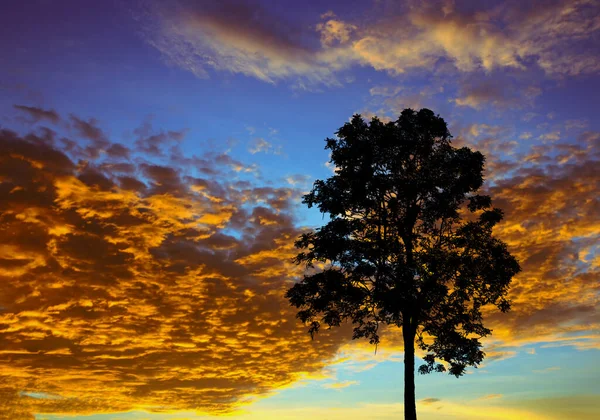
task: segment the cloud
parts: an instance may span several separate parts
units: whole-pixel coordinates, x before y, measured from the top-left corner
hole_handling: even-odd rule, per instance
[[[167,62],[192,72],[199,77],[208,77],[210,70],[243,74],[271,83],[289,79],[295,86],[326,85],[340,85],[338,72],[356,66],[366,66],[395,75],[425,69],[431,72],[450,66],[460,73],[486,73],[502,70],[540,72],[552,78],[598,72],[600,68],[597,45],[593,39],[600,30],[600,9],[594,0],[556,0],[521,3],[483,4],[470,1],[457,3],[437,0],[403,2],[397,5],[380,4],[374,7],[378,17],[362,21],[349,21],[332,13],[324,14],[311,32],[306,28],[299,28],[273,14],[263,4],[229,0],[219,3],[182,1],[171,7],[161,7],[159,2],[146,1],[141,9],[133,13],[142,26],[146,41],[160,51]],[[485,94],[481,92],[455,99],[461,104],[475,107]]]
[[[381,70],[402,73],[412,68],[434,67],[440,60],[449,60],[460,72],[471,72],[477,70],[491,71],[495,69],[525,69],[536,65],[549,75],[564,74],[596,73],[600,68],[592,38],[600,28],[597,17],[600,10],[591,0],[543,2],[544,7],[538,7],[537,2],[522,5],[511,3],[486,7],[474,2],[449,3],[441,1],[409,2],[378,24],[365,30],[361,38],[354,41],[353,50],[363,62]]]
[[[457,97],[451,100],[457,105],[461,107],[469,107],[475,109],[480,109],[488,105],[491,105],[498,108],[519,107],[532,104],[534,99],[541,94],[541,89],[534,86],[520,86],[510,79],[506,77],[497,75],[493,77],[486,77],[479,80],[473,80],[463,81]]]
[[[402,111],[407,108],[416,109],[426,108],[437,109],[444,108],[447,104],[447,100],[440,99],[440,96],[444,94],[444,88],[432,82],[430,86],[420,87],[389,85],[375,86],[368,91],[372,98],[366,108],[359,112],[365,120],[370,120],[373,116],[377,116],[380,120],[385,122],[396,120]],[[371,112],[374,108],[377,112]]]
[[[143,28],[147,42],[159,50],[167,62],[190,71],[199,77],[208,77],[208,69],[244,74],[271,83],[284,79],[291,78],[304,82],[330,85],[338,83],[333,76],[331,66],[318,57],[310,48],[299,42],[300,32],[288,22],[283,22],[263,6],[242,1],[229,0],[216,3],[205,1],[196,2],[184,1],[178,2],[176,7],[165,7],[158,2],[147,1],[141,11],[136,14]]]
[[[537,373],[546,373],[555,371],[560,370],[560,367],[556,366],[552,367],[549,367],[544,369],[538,370],[532,370],[532,372]]]
[[[390,97],[398,95],[404,88],[401,86],[375,86],[370,89],[369,90],[370,95],[373,96],[377,96]]]
[[[272,144],[267,141],[263,138],[258,137],[252,140],[249,146],[248,150],[251,154],[255,154],[260,152],[264,152],[266,153],[270,151],[273,147]]]
[[[600,348],[600,337],[592,332],[600,328],[600,317],[595,309],[599,303],[600,271],[596,259],[600,228],[597,213],[600,203],[596,193],[598,181],[597,168],[600,158],[596,148],[597,136],[588,134],[578,138],[575,143],[553,143],[545,145],[543,149],[532,145],[533,152],[517,158],[525,161],[533,155],[538,157],[514,169],[512,175],[497,181],[489,190],[497,205],[505,211],[505,220],[498,226],[497,234],[507,242],[521,262],[523,270],[515,279],[510,294],[513,303],[511,312],[503,315],[490,315],[494,336],[508,344],[523,345],[529,342],[563,342],[567,345]]]
[[[228,412],[258,396],[320,371],[338,356],[338,351],[351,340],[347,326],[322,332],[313,343],[282,295],[300,271],[290,260],[299,230],[292,218],[301,190],[258,185],[247,171],[253,168],[215,150],[191,157],[168,145],[157,156],[141,142],[130,149],[111,141],[95,120],[72,116],[70,120],[82,122],[69,140],[69,132],[21,135],[4,129],[0,135],[0,221],[3,235],[0,247],[0,367],[4,375],[0,387],[0,403],[14,419],[31,418],[31,413],[84,413],[141,410],[155,411],[194,410],[216,414]],[[496,232],[519,258],[523,268],[510,291],[514,309],[507,314],[487,313],[487,323],[495,332],[484,348],[490,362],[511,356],[532,343],[588,349],[600,347],[598,307],[599,286],[597,169],[600,134],[588,130],[567,144],[567,137],[515,156],[524,163],[487,186],[496,203],[507,215]],[[499,126],[480,125],[464,128],[483,142],[490,135],[507,135]],[[381,352],[400,349],[398,331],[385,330]],[[94,145],[107,152],[88,153],[85,162],[79,157]],[[177,145],[180,140],[171,138],[167,143]],[[540,159],[524,159],[536,153]]]
[[[428,405],[436,403],[440,401],[442,401],[438,398],[426,398],[421,400],[420,399],[420,403],[424,405]]]
[[[14,105],[14,108],[19,110],[27,114],[32,118],[33,122],[38,122],[42,120],[45,120],[55,124],[59,123],[59,117],[58,113],[54,110],[47,110],[37,107],[33,107],[22,105]]]
[[[321,42],[323,45],[329,47],[336,44],[342,44],[346,43],[350,40],[352,32],[356,30],[357,26],[334,19],[329,19],[327,21],[317,24],[316,29],[320,34]]]
[[[560,140],[561,137],[561,133],[558,131],[555,131],[551,132],[542,134],[539,138],[544,141],[548,141],[553,142]]]
[[[339,390],[340,389],[346,388],[350,386],[359,384],[359,382],[357,381],[353,381],[347,380],[349,381],[344,381],[325,384],[323,386],[324,388],[333,389]]]
[[[148,120],[144,124],[134,130],[134,133],[137,137],[135,141],[135,145],[138,151],[153,156],[160,156],[168,152],[165,150],[169,145],[171,149],[176,147],[184,139],[188,129],[178,130],[169,130],[165,132],[161,131],[156,132]]]
[[[71,123],[75,133],[79,138],[89,141],[88,145],[83,146],[81,141],[77,141],[67,140],[66,148],[70,149],[75,157],[97,159],[101,153],[106,152],[111,146],[106,135],[98,125],[99,122],[93,118],[86,121],[74,115],[70,115]]]
[[[477,138],[484,135],[489,136],[495,137],[506,134],[507,130],[508,131],[506,127],[497,125],[491,125],[483,123],[479,124],[475,123],[469,126],[467,131],[469,135]]]
[[[519,137],[519,139],[525,140],[529,140],[533,135],[529,132],[523,132]]]
[[[71,116],[78,140],[61,141],[30,134],[23,136],[7,130],[0,131],[0,223],[3,227],[0,251],[0,368],[4,375],[0,384],[1,419],[32,419],[32,413],[83,414],[135,410],[157,411],[196,410],[214,414],[228,412],[260,395],[320,370],[335,356],[338,346],[350,339],[345,330],[324,332],[313,342],[282,295],[299,271],[291,261],[294,239],[300,233],[293,223],[292,204],[301,195],[296,189],[254,185],[237,168],[238,162],[227,155],[210,152],[201,156],[161,155],[159,160],[147,146],[153,142],[139,143],[127,153],[110,141],[94,120]],[[108,153],[90,153],[86,162],[78,159],[86,144],[99,145]],[[199,161],[205,170],[196,171]]]
[[[479,400],[484,400],[497,399],[502,397],[504,395],[500,394],[488,394],[483,396],[479,398],[477,399]]]
[[[290,185],[295,186],[299,185],[298,186],[303,188],[307,188],[310,186],[311,182],[311,178],[309,175],[299,174],[294,174],[287,177],[286,180]]]
[[[106,136],[101,129],[97,126],[98,122],[96,119],[91,119],[88,121],[83,120],[77,117],[78,116],[71,115],[71,119],[74,127],[77,133],[81,136],[95,143],[103,143],[107,142]]]

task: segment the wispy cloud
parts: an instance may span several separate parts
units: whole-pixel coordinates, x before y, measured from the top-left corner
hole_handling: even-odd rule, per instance
[[[323,386],[324,388],[333,389],[341,389],[346,388],[350,386],[359,384],[359,382],[354,380],[348,380],[346,381],[336,382],[324,384]]]
[[[479,400],[488,400],[502,398],[503,395],[501,394],[488,394],[483,396],[479,398],[477,399]]]
[[[33,122],[38,122],[44,120],[48,121],[55,124],[58,123],[60,118],[58,114],[55,110],[47,110],[39,107],[35,107],[22,105],[14,105],[14,108],[23,112],[30,116]]]
[[[210,70],[240,73],[271,83],[285,79],[306,84],[336,85],[340,83],[337,72],[359,64],[398,75],[413,70],[442,68],[447,62],[458,72],[488,72],[500,69],[507,69],[540,71],[551,77],[599,72],[600,64],[592,37],[600,30],[599,17],[600,9],[593,0],[557,0],[541,3],[490,5],[448,2],[444,0],[410,1],[394,6],[380,6],[383,17],[368,23],[349,21],[332,13],[323,15],[312,33],[283,21],[271,13],[268,7],[239,1],[229,1],[216,3],[179,1],[176,7],[160,7],[158,2],[145,1],[144,13],[137,13],[144,30],[146,40],[160,51],[168,62],[190,71],[200,77],[208,77]],[[458,104],[477,107],[483,99],[483,91],[474,91],[456,99]],[[306,40],[319,39],[319,47]]]
[[[208,77],[209,70],[224,71],[243,74],[271,83],[284,79],[292,79],[302,83],[331,85],[339,83],[334,76],[332,66],[307,46],[297,41],[300,31],[288,22],[284,22],[270,12],[269,8],[240,1],[229,0],[216,3],[207,1],[193,2],[181,1],[174,7],[151,1],[144,2],[143,13],[137,14],[144,29],[145,39],[153,46],[159,50],[168,63],[178,66],[190,71],[199,77]]]
[[[436,403],[442,401],[438,398],[426,398],[419,401],[421,404],[428,405]]]

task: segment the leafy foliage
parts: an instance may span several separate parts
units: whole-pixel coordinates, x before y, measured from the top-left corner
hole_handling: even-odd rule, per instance
[[[326,180],[317,180],[303,202],[329,215],[331,219],[324,226],[301,236],[295,244],[301,251],[295,261],[314,269],[286,292],[290,303],[299,309],[298,318],[308,324],[310,334],[317,332],[322,324],[333,327],[349,320],[354,326],[353,338],[366,338],[373,344],[379,343],[378,327],[383,323],[403,327],[405,340],[409,337],[427,354],[419,372],[445,371],[448,365],[450,375],[461,376],[467,366],[480,364],[484,357],[479,339],[492,333],[482,323],[482,307],[492,304],[505,313],[511,307],[506,297],[512,277],[520,271],[518,261],[509,253],[505,244],[492,236],[493,227],[504,218],[502,211],[493,207],[490,196],[477,194],[483,183],[484,155],[467,147],[455,148],[444,120],[426,108],[418,111],[403,110],[397,121],[384,123],[375,117],[368,124],[358,114],[337,131],[337,137],[327,139],[326,149],[331,150],[331,161],[335,166],[335,174]]]

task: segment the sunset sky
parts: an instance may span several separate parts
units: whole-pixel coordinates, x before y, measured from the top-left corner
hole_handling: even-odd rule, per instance
[[[333,175],[324,141],[355,113],[393,121],[404,108],[429,108],[447,120],[455,145],[468,145],[487,155],[485,190],[506,215],[496,231],[524,268],[511,287],[512,312],[505,314],[490,311],[485,320],[494,332],[484,343],[487,360],[460,379],[442,373],[415,377],[420,420],[532,419],[600,419],[600,3],[596,0],[405,0],[305,0],[301,1],[191,0],[6,0],[0,2],[0,420],[48,419],[129,420],[206,420],[225,414],[241,420],[360,419],[388,420],[403,418],[402,335],[385,329],[377,354],[368,342],[352,341],[350,326],[321,331],[312,341],[283,295],[303,271],[292,263],[293,241],[303,229],[318,227],[325,220],[299,202],[315,180]]]

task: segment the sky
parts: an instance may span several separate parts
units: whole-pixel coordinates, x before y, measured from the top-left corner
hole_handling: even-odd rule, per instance
[[[447,121],[455,146],[469,146],[486,154],[485,190],[506,215],[495,231],[520,261],[523,271],[512,281],[510,313],[486,312],[485,322],[494,332],[484,342],[485,362],[459,379],[441,373],[416,377],[417,408],[421,419],[600,419],[600,169],[600,4],[595,0],[470,1],[454,0],[359,1],[141,0],[116,1],[28,0],[0,3],[0,420],[206,420],[224,416],[242,419],[398,419],[403,415],[402,342],[397,330],[385,329],[377,351],[366,342],[351,340],[351,326],[321,331],[312,341],[283,294],[303,273],[292,261],[294,240],[303,230],[320,226],[324,217],[300,202],[314,181],[334,174],[323,142],[355,114],[393,121],[404,108],[430,108]]]

